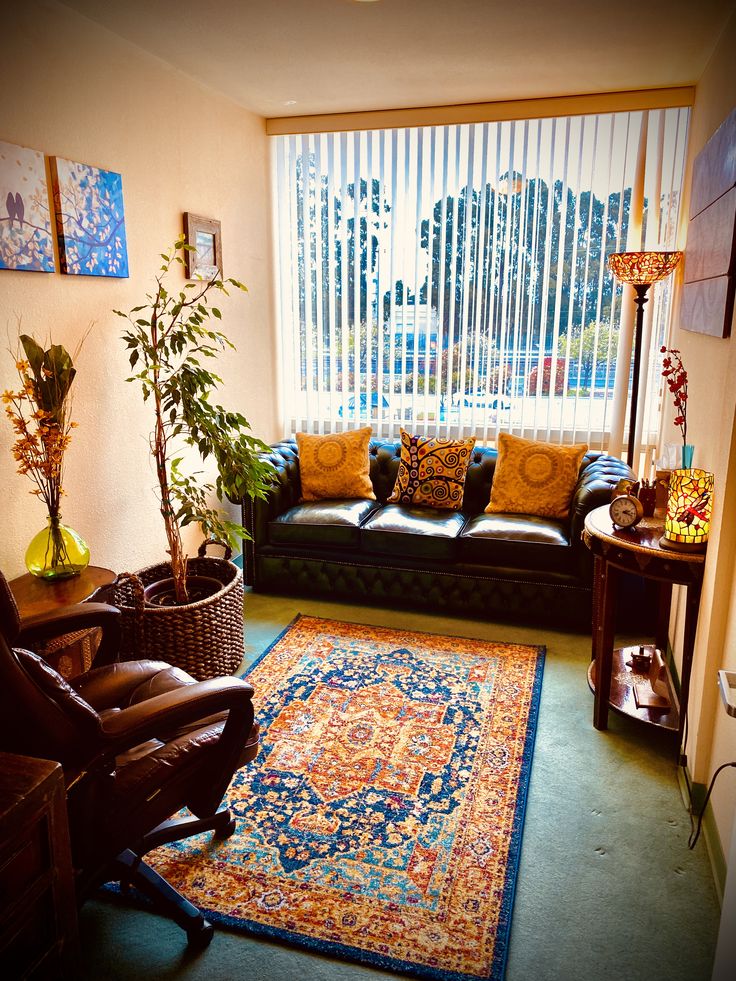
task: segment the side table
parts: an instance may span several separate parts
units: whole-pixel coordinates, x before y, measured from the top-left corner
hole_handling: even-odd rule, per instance
[[[594,597],[591,666],[588,677],[595,694],[593,723],[600,731],[607,728],[609,706],[642,721],[676,731],[678,735],[678,755],[682,742],[687,705],[705,556],[703,552],[680,552],[663,548],[658,542],[664,531],[663,516],[656,514],[651,518],[644,518],[634,529],[619,529],[612,524],[606,504],[592,511],[586,516],[583,537],[585,543],[594,555]],[[631,573],[659,582],[659,601],[657,613],[655,643],[660,650],[666,651],[673,584],[679,584],[687,587],[679,706],[670,680],[671,709],[667,711],[637,707],[634,695],[634,683],[644,681],[644,677],[627,667],[626,660],[632,648],[614,649],[614,619],[617,591],[621,573]]]
[[[117,576],[113,571],[102,567],[89,566],[77,576],[55,581],[45,581],[28,574],[15,578],[9,582],[22,622],[32,617],[50,613],[66,607],[92,599],[101,588],[114,582]],[[66,678],[89,668],[93,655],[92,645],[95,631],[86,630],[67,634],[48,643],[40,653]]]

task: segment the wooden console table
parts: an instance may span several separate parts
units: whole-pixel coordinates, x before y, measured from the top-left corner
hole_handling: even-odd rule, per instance
[[[606,504],[586,515],[583,539],[594,555],[594,594],[592,644],[593,658],[589,672],[589,680],[595,693],[593,723],[600,731],[607,728],[609,706],[642,721],[678,732],[678,754],[682,743],[703,574],[705,553],[670,551],[658,544],[664,530],[662,515],[645,518],[633,529],[617,529],[612,522]],[[644,679],[625,664],[633,648],[614,649],[614,618],[618,583],[622,573],[630,573],[660,582],[656,625],[655,644],[664,654],[667,646],[669,619],[673,584],[687,586],[679,706],[671,679],[669,686],[672,706],[668,711],[637,707],[632,686]]]

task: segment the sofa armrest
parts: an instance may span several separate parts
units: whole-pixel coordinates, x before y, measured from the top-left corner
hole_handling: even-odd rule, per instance
[[[244,572],[244,580],[247,585],[254,586],[255,563],[253,559],[256,548],[266,543],[268,522],[298,503],[301,496],[301,488],[297,445],[295,439],[286,439],[272,446],[270,452],[264,456],[272,465],[271,487],[265,498],[253,500],[245,499],[241,502],[242,516],[242,523],[251,537],[251,541],[243,540]]]
[[[628,465],[620,459],[601,453],[594,456],[581,471],[572,500],[570,512],[570,540],[573,547],[578,550],[583,564],[581,570],[590,567],[591,561],[590,554],[581,539],[586,515],[596,508],[610,502],[612,490],[621,478],[636,480],[636,476]]]

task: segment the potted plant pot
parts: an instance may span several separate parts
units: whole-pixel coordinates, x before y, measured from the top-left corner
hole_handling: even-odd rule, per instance
[[[182,669],[199,680],[230,674],[238,671],[244,655],[243,626],[243,608],[244,596],[242,570],[230,560],[231,552],[228,545],[223,558],[206,556],[206,548],[213,542],[205,542],[200,547],[198,557],[189,560],[189,577],[203,582],[208,595],[195,598],[184,604],[173,602],[146,603],[146,590],[159,597],[173,594],[170,564],[162,563],[147,567],[135,573],[122,573],[106,591],[107,600],[121,610],[121,658],[126,659],[147,659],[164,661]],[[196,588],[189,593],[194,598]]]

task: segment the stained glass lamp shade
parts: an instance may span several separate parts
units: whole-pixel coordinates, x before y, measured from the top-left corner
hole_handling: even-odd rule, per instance
[[[642,251],[614,253],[608,257],[608,265],[614,276],[622,282],[630,284],[634,289],[637,308],[636,327],[634,342],[633,367],[627,458],[627,464],[633,468],[641,349],[641,341],[643,325],[643,308],[647,300],[647,292],[651,284],[667,277],[675,269],[683,254],[678,251]]]
[[[698,469],[674,470],[670,476],[664,536],[659,541],[663,547],[681,551],[699,551],[704,549],[708,539],[710,529],[714,483],[714,474]]]
[[[608,265],[615,276],[622,282],[634,285],[649,285],[665,278],[674,270],[680,261],[682,253],[678,251],[646,251],[642,252],[625,252],[611,254],[608,259]]]

